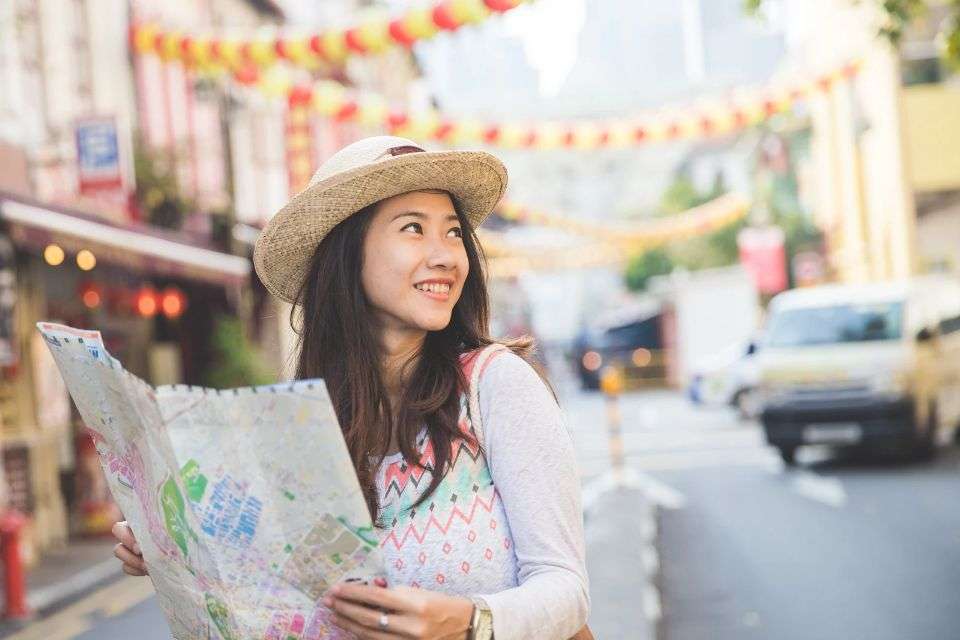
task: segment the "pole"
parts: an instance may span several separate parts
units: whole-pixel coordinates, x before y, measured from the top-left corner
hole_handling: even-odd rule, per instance
[[[619,402],[619,398],[624,386],[622,371],[616,367],[608,366],[601,373],[601,389],[604,393],[606,398],[606,410],[608,426],[608,434],[612,476],[617,486],[623,486],[625,479],[625,458],[621,427],[622,419]]]
[[[26,522],[26,517],[14,510],[8,510],[0,520],[0,553],[3,559],[4,569],[5,605],[3,615],[4,619],[23,619],[29,617],[30,613],[26,600],[26,590],[25,577],[20,550],[20,541],[21,533]]]

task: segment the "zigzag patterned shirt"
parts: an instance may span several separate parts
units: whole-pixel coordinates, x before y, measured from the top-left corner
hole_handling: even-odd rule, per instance
[[[585,624],[589,607],[579,483],[572,443],[555,400],[534,370],[521,357],[503,351],[491,359],[480,376],[479,395],[485,455],[464,440],[454,442],[449,469],[432,497],[413,510],[412,506],[430,483],[433,453],[424,429],[419,436],[418,448],[424,468],[408,464],[399,452],[383,459],[376,475],[384,529],[379,532],[391,584],[403,584],[452,594],[482,596],[492,608],[496,640],[570,638]],[[461,397],[460,429],[466,433],[475,433],[467,410],[468,396]],[[462,360],[469,381],[471,355]]]

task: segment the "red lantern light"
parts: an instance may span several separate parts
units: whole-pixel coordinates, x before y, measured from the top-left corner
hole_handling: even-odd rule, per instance
[[[102,301],[103,297],[101,289],[96,283],[88,281],[82,284],[79,289],[80,298],[85,307],[92,309],[99,307]]]
[[[391,37],[398,43],[409,48],[417,41],[408,32],[402,20],[397,19],[390,22],[388,31]]]
[[[181,316],[186,306],[186,299],[183,293],[178,289],[174,287],[169,287],[163,293],[161,300],[161,308],[164,315],[170,319],[175,319]]]
[[[434,23],[437,27],[443,30],[452,31],[458,29],[461,25],[453,14],[451,6],[445,3],[436,6],[433,10],[431,16]]]
[[[388,126],[392,129],[396,129],[401,127],[405,125],[408,121],[408,117],[404,113],[396,112],[391,112],[388,116],[387,120]]]
[[[157,292],[150,286],[145,286],[140,289],[136,295],[134,305],[137,312],[144,317],[151,317],[156,315],[158,309]]]
[[[339,122],[350,120],[358,113],[358,104],[353,101],[347,101],[334,115],[334,119]]]
[[[360,33],[357,28],[353,28],[346,31],[344,35],[344,38],[347,48],[359,54],[364,54],[368,52],[368,49],[360,37]]]

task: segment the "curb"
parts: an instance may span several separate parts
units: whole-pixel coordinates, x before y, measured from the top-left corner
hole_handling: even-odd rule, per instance
[[[640,640],[654,640],[658,638],[662,607],[659,588],[660,560],[656,545],[658,531],[656,503],[648,497],[645,490],[629,483],[619,483],[606,476],[585,485],[583,493],[588,566],[591,576],[591,629],[597,638],[628,638]]]
[[[31,614],[28,618],[13,620],[0,620],[0,638],[25,629],[32,623],[72,603],[92,591],[117,581],[125,576],[117,560],[110,558],[82,570],[61,581],[54,584],[29,590],[26,599]]]

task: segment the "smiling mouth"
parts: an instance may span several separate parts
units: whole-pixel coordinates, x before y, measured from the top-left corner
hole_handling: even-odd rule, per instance
[[[450,298],[451,285],[444,283],[421,283],[414,285],[415,289],[432,299],[440,301],[446,301]]]

